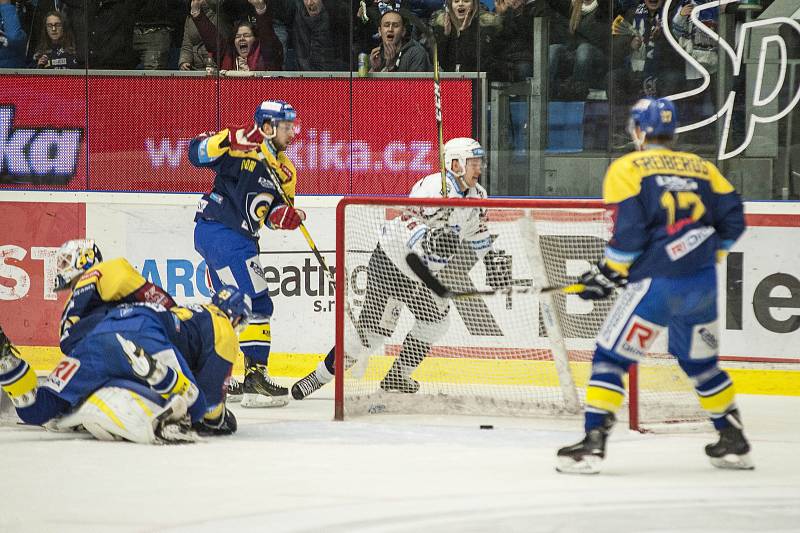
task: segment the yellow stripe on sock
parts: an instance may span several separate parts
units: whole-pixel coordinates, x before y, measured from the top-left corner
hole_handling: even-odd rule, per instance
[[[29,365],[24,374],[16,381],[10,384],[4,385],[2,388],[13,398],[18,398],[35,390],[37,386],[37,382],[36,375],[32,367]]]
[[[99,409],[121,429],[125,430],[126,429],[123,423],[117,416],[109,406],[95,395],[93,395],[88,398],[88,402],[94,405]]]
[[[612,413],[618,411],[624,400],[624,395],[616,391],[600,387],[588,385],[586,395],[586,405],[604,410]]]
[[[218,421],[220,417],[223,414],[224,404],[220,403],[208,410],[204,415],[204,420],[209,421]]]
[[[710,396],[698,396],[701,407],[707,412],[717,414],[725,413],[730,406],[735,402],[735,390],[732,382],[728,387]]]
[[[239,338],[240,343],[251,341],[271,342],[271,334],[270,323],[264,324],[250,324],[240,333]]]

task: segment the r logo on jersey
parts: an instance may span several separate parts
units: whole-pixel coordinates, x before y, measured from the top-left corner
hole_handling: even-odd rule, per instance
[[[637,316],[633,316],[623,331],[618,341],[614,351],[623,357],[636,361],[640,360],[647,352],[650,347],[664,328],[658,325],[645,320]]]
[[[51,389],[57,392],[62,392],[76,374],[81,364],[79,360],[65,356],[57,365],[47,378],[43,386]]]

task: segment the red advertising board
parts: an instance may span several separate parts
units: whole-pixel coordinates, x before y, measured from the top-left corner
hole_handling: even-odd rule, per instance
[[[199,192],[209,189],[214,173],[191,167],[186,153],[189,140],[198,133],[233,125],[250,124],[257,104],[266,99],[288,100],[298,110],[297,136],[288,151],[299,170],[299,194],[407,194],[412,184],[421,177],[438,169],[438,152],[432,80],[428,79],[272,78],[219,78],[130,76],[3,76],[4,89],[0,104],[0,187],[114,191],[122,190]],[[454,79],[442,81],[444,138],[472,135],[472,81]]]
[[[58,346],[58,325],[66,294],[53,292],[51,285],[55,276],[55,255],[61,244],[67,240],[85,236],[86,205],[82,203],[50,203],[4,202],[0,213],[0,296],[0,324],[16,345]]]

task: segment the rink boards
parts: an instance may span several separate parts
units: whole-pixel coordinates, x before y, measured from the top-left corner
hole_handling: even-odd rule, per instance
[[[0,239],[0,323],[40,370],[50,369],[57,359],[57,324],[63,303],[50,288],[54,274],[54,253],[63,240],[87,236],[97,240],[106,258],[124,256],[149,279],[161,285],[182,303],[207,301],[203,259],[192,249],[193,217],[199,194],[72,193],[16,192],[3,191],[0,227],[5,228]],[[728,358],[799,360],[800,352],[800,246],[800,206],[794,203],[756,202],[746,204],[749,229],[734,248],[727,264],[719,270],[721,353]],[[266,232],[261,244],[263,261],[274,301],[272,372],[277,375],[302,376],[332,345],[334,326],[334,289],[317,265],[300,232]],[[298,206],[308,211],[307,227],[329,264],[334,264],[335,208],[338,197],[298,197]],[[800,395],[796,372],[770,369],[768,381],[765,372],[735,368],[739,391]],[[440,357],[430,359],[435,365],[550,365],[550,361],[523,360],[519,361]],[[462,325],[454,320],[444,344],[463,348],[482,344],[470,341]],[[502,325],[503,315],[501,307],[495,316]],[[578,376],[584,363],[573,363]],[[592,339],[582,339],[590,348]]]

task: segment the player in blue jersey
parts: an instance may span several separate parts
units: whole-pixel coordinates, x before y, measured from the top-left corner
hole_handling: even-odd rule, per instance
[[[660,333],[668,331],[668,349],[691,380],[701,404],[719,434],[719,441],[704,448],[713,465],[722,468],[753,469],[735,398],[734,386],[728,374],[718,366],[717,280],[715,262],[722,260],[745,228],[742,202],[735,190],[714,165],[696,155],[672,150],[677,122],[675,106],[668,99],[648,99],[639,100],[632,109],[628,129],[639,150],[621,157],[610,165],[603,182],[603,201],[614,214],[614,230],[601,261],[579,279],[585,289],[578,295],[584,299],[602,299],[610,296],[619,286],[623,289],[599,332],[586,394],[585,438],[577,444],[559,449],[557,471],[571,473],[597,473],[605,453],[606,440],[624,398],[623,378],[630,366],[641,359]]]
[[[202,197],[195,218],[194,247],[206,261],[213,290],[224,284],[234,285],[252,297],[254,315],[249,327],[240,335],[240,345],[245,357],[245,378],[241,388],[234,384],[230,391],[232,395],[241,395],[243,407],[278,407],[288,404],[288,390],[274,382],[266,372],[271,344],[270,318],[273,313],[273,306],[260,262],[258,240],[261,227],[290,230],[298,228],[305,217],[304,213],[283,202],[280,186],[291,203],[295,194],[296,170],[285,151],[294,138],[295,110],[288,103],[280,101],[263,101],[255,111],[253,126],[246,128],[227,128],[209,136],[203,135],[191,141],[189,148],[189,158],[193,165],[213,169],[216,173],[213,189]]]
[[[73,350],[62,358],[42,385],[38,386],[34,371],[19,355],[4,333],[0,329],[0,384],[10,397],[20,419],[27,424],[46,425],[47,429],[63,430],[81,426],[101,440],[123,439],[143,443],[184,442],[196,440],[189,424],[199,433],[205,435],[231,434],[236,430],[236,419],[224,405],[224,386],[239,347],[234,328],[246,326],[251,313],[249,297],[234,287],[226,285],[215,294],[211,305],[167,308],[156,304],[125,304],[109,308],[93,329],[77,340]]]

